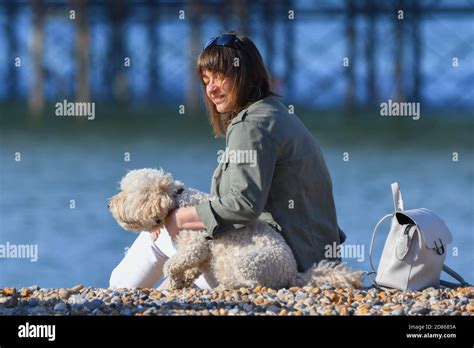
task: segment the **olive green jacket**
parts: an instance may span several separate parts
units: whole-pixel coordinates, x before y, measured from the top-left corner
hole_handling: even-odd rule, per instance
[[[210,238],[215,235],[232,229],[240,228],[259,218],[274,226],[283,236],[295,255],[299,271],[308,270],[315,262],[325,259],[325,246],[344,242],[345,235],[338,227],[334,201],[332,191],[332,182],[321,151],[311,134],[296,115],[290,113],[277,97],[272,96],[253,103],[233,119],[226,132],[226,151],[221,157],[212,179],[211,193],[216,199],[196,205],[198,215],[205,225]]]

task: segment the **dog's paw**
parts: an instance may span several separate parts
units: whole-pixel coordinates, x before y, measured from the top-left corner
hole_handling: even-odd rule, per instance
[[[185,287],[185,283],[183,279],[182,278],[170,276],[168,279],[169,288],[172,289],[181,289]]]
[[[219,284],[216,288],[215,286],[214,290],[220,292],[224,291],[229,290],[229,287],[228,287],[221,283],[222,284]]]
[[[197,268],[191,268],[193,269],[189,269],[184,272],[184,287],[189,288],[187,287],[192,287],[193,284],[196,279],[201,275],[201,271]]]
[[[165,263],[163,267],[163,272],[165,277],[170,277],[171,273],[171,268],[172,264],[171,259],[168,259]]]

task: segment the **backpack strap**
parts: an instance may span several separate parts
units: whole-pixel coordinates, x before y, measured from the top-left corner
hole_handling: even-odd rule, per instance
[[[387,218],[392,217],[393,214],[387,214],[381,219],[379,221],[375,227],[374,230],[372,234],[370,246],[369,251],[369,256],[371,268],[372,268],[372,272],[376,273],[375,268],[373,262],[372,254],[373,252],[373,247],[376,233],[379,227]]]
[[[395,212],[404,210],[403,202],[398,182],[391,183],[393,201],[394,203],[394,208]],[[376,233],[379,227],[385,220],[393,215],[392,213],[386,215],[381,219],[379,221],[375,227],[372,234],[369,252],[370,266],[371,264],[372,272],[369,274],[376,274],[375,267],[374,268],[372,253],[373,255],[373,247]]]
[[[404,209],[404,205],[398,182],[391,183],[393,201],[394,205],[394,210],[397,211],[403,211]]]
[[[455,279],[460,283],[454,283],[442,280],[440,280],[440,284],[443,286],[451,288],[455,288],[460,286],[465,287],[467,287],[471,285],[465,281],[459,274],[446,265],[442,265],[442,270]]]

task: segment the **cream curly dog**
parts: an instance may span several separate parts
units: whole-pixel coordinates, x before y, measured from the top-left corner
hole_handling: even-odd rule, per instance
[[[211,240],[205,238],[205,231],[182,230],[176,238],[177,253],[164,264],[164,273],[169,279],[169,283],[172,288],[191,287],[195,279],[203,272],[211,272],[217,281],[220,289],[252,288],[259,285],[275,289],[293,287],[313,286],[317,287],[323,284],[345,288],[362,288],[362,272],[353,271],[346,264],[322,261],[303,273],[298,273],[296,261],[289,247],[280,233],[261,220],[258,220],[244,228],[223,233]],[[150,169],[131,170],[121,181],[121,191],[110,199],[109,208],[113,216],[124,229],[134,231],[149,231],[162,225],[168,213],[178,207],[192,206],[211,199],[209,195],[191,188],[185,188],[183,184],[162,170]]]

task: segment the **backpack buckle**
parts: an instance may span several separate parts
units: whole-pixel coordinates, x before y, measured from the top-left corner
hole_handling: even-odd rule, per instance
[[[435,243],[434,241],[435,247],[435,249],[438,255],[443,255],[445,253],[445,249],[442,241],[439,237],[440,245],[439,247],[435,240]]]

